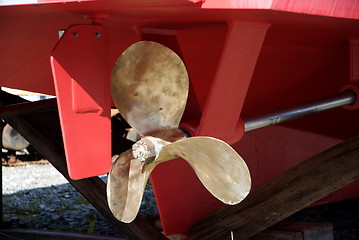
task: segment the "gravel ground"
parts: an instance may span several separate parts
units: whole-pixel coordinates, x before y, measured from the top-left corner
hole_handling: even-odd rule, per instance
[[[3,201],[4,221],[12,223],[15,227],[76,232],[122,237],[124,236],[103,218],[92,205],[89,204],[68,182],[51,164],[44,164],[40,165],[34,164],[29,165],[13,167],[2,167],[3,175]],[[140,211],[142,215],[158,215],[154,197],[151,190],[146,190]],[[106,175],[100,178],[106,182]]]
[[[44,164],[42,165],[29,165],[14,167],[2,167],[3,173],[3,190],[4,220],[10,222],[16,227],[66,231],[96,234],[119,237],[123,237],[123,235],[103,218],[67,181],[51,164]],[[289,218],[288,221],[328,222],[334,224],[334,235],[336,240],[340,240],[359,239],[359,198],[325,205],[302,210]],[[157,216],[158,214],[153,194],[151,190],[146,190],[143,203],[140,211],[142,215]],[[102,180],[106,181],[106,176],[102,176]]]

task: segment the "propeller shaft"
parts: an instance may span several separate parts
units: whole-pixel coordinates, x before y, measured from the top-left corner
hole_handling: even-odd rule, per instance
[[[307,103],[284,109],[283,110],[248,119],[244,121],[245,132],[247,132],[261,128],[277,124],[309,115],[320,112],[336,108],[354,104],[357,100],[357,97],[354,91],[348,90],[336,95],[324,98]]]

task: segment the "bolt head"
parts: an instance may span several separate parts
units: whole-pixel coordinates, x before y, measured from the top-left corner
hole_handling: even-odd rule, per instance
[[[148,151],[148,146],[142,141],[137,141],[132,147],[132,151],[133,157],[142,161],[144,161],[149,157],[150,153],[149,149]]]

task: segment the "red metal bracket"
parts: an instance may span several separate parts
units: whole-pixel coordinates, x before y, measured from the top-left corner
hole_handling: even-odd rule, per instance
[[[241,125],[240,115],[255,66],[269,25],[252,23],[231,23],[227,29],[224,45],[220,54],[215,75],[204,103],[204,108],[198,129],[194,131],[194,135],[211,136],[219,138],[232,144],[242,137],[244,129]],[[190,166],[182,160],[174,160],[158,165],[151,175],[151,180],[154,188],[164,230],[166,234],[184,233],[197,221],[221,206],[221,202],[212,196],[201,184]],[[188,60],[188,53],[191,49],[191,44],[195,44],[197,40],[190,39],[194,30],[192,29],[187,32],[182,32],[179,38],[179,43],[188,46],[182,46],[183,54]],[[197,71],[203,66],[198,66],[192,58],[189,67],[189,75]],[[192,81],[200,79],[200,83],[194,83],[193,87],[205,88],[200,84],[208,84],[209,81],[201,81],[198,71]]]
[[[350,55],[349,53],[350,59],[350,83],[344,86],[341,90],[341,91],[350,90],[354,91],[357,95],[358,98],[359,94],[359,40],[355,39],[356,40],[353,39],[349,41],[349,47]],[[355,104],[348,106],[343,107],[348,110],[355,110],[359,109],[359,101],[357,100]]]
[[[105,53],[104,30],[102,26],[98,25],[76,25],[68,28],[58,42],[51,56],[51,64],[56,92],[67,162],[69,174],[72,179],[80,179],[107,173],[111,165],[111,132],[110,109],[111,105],[110,84],[109,80],[105,78]]]
[[[227,35],[223,50],[212,85],[208,94],[198,130],[196,131],[195,135],[206,136],[212,136],[220,139],[232,144],[240,140],[244,133],[244,127],[243,122],[240,116],[244,102],[252,77],[257,61],[269,24],[235,22],[229,24]],[[220,130],[217,129],[220,125]]]
[[[357,39],[355,39],[350,40],[350,82],[359,82],[359,40]]]

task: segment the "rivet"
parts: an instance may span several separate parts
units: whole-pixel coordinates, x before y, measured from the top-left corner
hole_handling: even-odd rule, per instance
[[[96,32],[95,35],[95,37],[99,39],[100,37],[101,39],[101,33],[100,32]]]
[[[75,39],[78,38],[79,34],[76,32],[75,32],[72,34]]]

